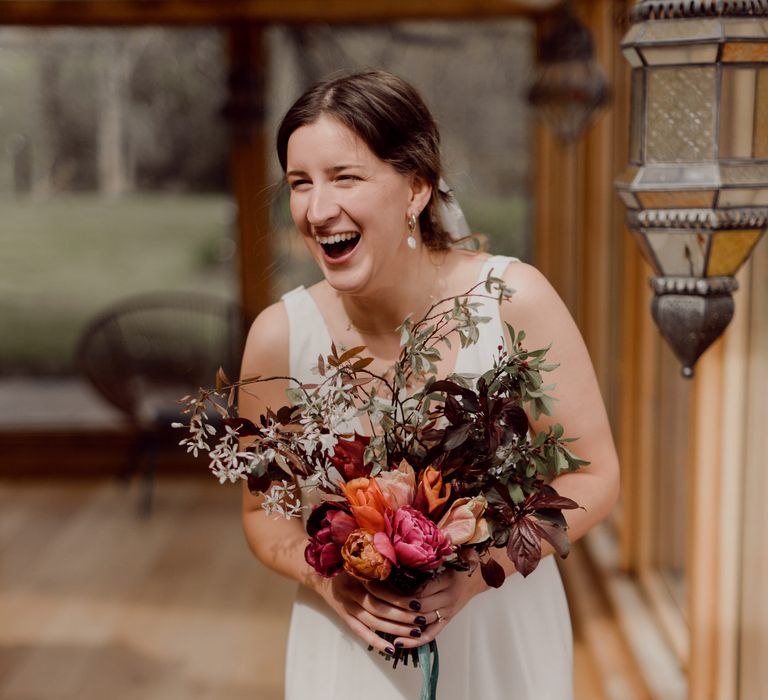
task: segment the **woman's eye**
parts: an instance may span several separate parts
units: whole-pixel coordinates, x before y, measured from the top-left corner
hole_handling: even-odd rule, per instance
[[[361,178],[355,175],[347,174],[342,174],[337,177],[338,182],[339,181],[356,181],[361,180]]]
[[[307,180],[302,180],[296,179],[298,180],[293,180],[289,182],[289,186],[291,190],[296,190],[306,185],[312,184]]]

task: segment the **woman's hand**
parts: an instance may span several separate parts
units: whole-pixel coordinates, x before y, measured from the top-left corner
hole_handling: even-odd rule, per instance
[[[395,654],[395,647],[414,647],[422,645],[422,626],[429,624],[425,612],[420,611],[418,598],[396,596],[383,585],[364,584],[343,571],[331,579],[321,579],[313,585],[317,591],[353,632],[359,636],[364,642],[385,653]],[[377,631],[390,634],[398,638],[394,643],[377,635]],[[436,619],[436,615],[430,614],[432,620]],[[444,596],[437,601],[442,602]]]
[[[396,639],[394,645],[400,648],[415,648],[434,640],[438,635],[474,596],[488,588],[478,570],[471,577],[464,572],[448,570],[428,583],[412,597],[399,596],[383,584],[374,582],[365,584],[365,588],[385,616],[396,610],[397,620],[406,619],[413,623],[414,627],[409,630]]]

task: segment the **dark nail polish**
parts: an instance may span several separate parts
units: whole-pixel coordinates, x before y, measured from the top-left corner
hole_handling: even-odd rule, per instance
[[[404,645],[405,644],[401,641],[396,641],[395,643],[395,647],[398,649],[403,647]]]
[[[427,621],[425,617],[421,615],[420,615],[415,618],[414,623],[418,625],[426,625]]]
[[[421,603],[417,600],[411,600],[409,603],[409,608],[414,611],[420,611],[421,609]]]
[[[395,653],[395,648],[390,646],[385,649],[385,653],[389,655],[394,655]]]
[[[421,637],[421,630],[416,628],[411,630],[410,631],[410,636],[417,638]]]

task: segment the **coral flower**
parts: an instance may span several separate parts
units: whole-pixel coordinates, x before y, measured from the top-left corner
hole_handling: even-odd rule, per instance
[[[365,530],[359,529],[350,534],[341,550],[341,554],[344,560],[344,569],[352,576],[362,581],[384,580],[389,576],[392,567],[390,561],[381,554],[374,545],[374,534]]]
[[[433,467],[430,466],[425,469],[415,497],[414,506],[426,515],[437,515],[439,511],[450,497],[451,488],[450,484],[443,484],[442,473]]]
[[[490,537],[490,531],[486,519],[482,517],[487,505],[487,500],[482,496],[460,498],[453,502],[448,510],[437,524],[438,528],[449,537],[453,545],[474,544],[484,541]]]
[[[385,527],[385,515],[388,505],[375,479],[362,477],[352,480],[345,484],[340,485],[349,502],[352,513],[360,528],[374,533],[383,531]]]

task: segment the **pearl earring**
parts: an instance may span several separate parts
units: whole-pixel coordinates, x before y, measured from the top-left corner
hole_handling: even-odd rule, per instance
[[[407,226],[408,224],[409,235],[406,242],[408,246],[411,250],[415,250],[417,246],[417,241],[414,235],[413,235],[416,227],[417,219],[415,214],[411,213],[408,218]]]

